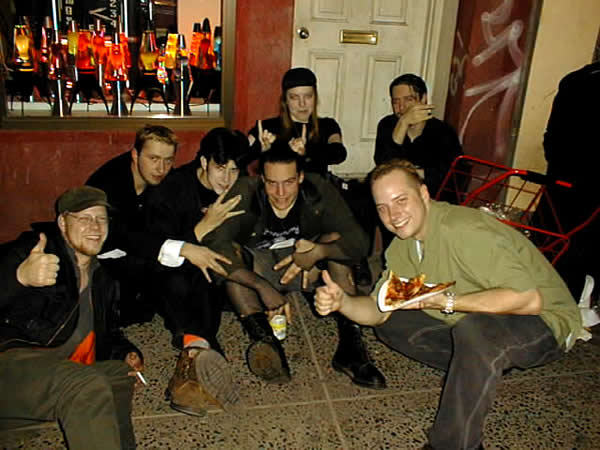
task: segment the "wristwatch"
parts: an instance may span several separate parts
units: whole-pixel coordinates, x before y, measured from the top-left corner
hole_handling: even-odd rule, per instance
[[[454,307],[456,299],[456,294],[451,291],[447,291],[443,294],[446,296],[446,303],[445,308],[440,311],[444,314],[449,315],[454,314]]]

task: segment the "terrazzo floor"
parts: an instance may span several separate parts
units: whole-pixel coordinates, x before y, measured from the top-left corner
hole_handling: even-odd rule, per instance
[[[179,355],[170,345],[170,336],[157,316],[151,323],[127,327],[126,334],[145,352],[146,364],[145,375],[150,385],[136,393],[134,403],[134,425],[139,449],[420,449],[426,441],[425,430],[432,424],[439,398],[442,373],[394,353],[376,339],[370,328],[363,331],[374,361],[387,377],[388,390],[376,391],[357,387],[345,376],[332,370],[330,363],[338,339],[334,318],[317,318],[301,295],[292,298],[295,315],[294,323],[288,327],[289,336],[284,342],[293,376],[291,383],[281,386],[268,385],[250,374],[245,364],[244,354],[248,341],[233,313],[225,312],[219,338],[229,360],[242,395],[242,408],[232,414],[214,408],[203,418],[190,417],[171,410],[164,398],[164,391]],[[485,425],[484,443],[485,449],[600,449],[600,329],[595,329],[592,341],[579,343],[561,360],[543,367],[524,371],[513,371],[505,376]],[[0,433],[0,449],[65,449],[61,433],[53,423]]]

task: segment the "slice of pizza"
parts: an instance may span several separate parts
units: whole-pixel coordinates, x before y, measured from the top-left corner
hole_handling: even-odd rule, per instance
[[[390,275],[385,300],[385,306],[391,306],[403,303],[414,298],[427,294],[442,291],[455,284],[455,282],[440,283],[433,285],[425,285],[426,274],[422,274],[404,281],[398,277],[390,270]]]
[[[457,282],[453,281],[452,282],[440,283],[433,285],[424,285],[419,292],[418,295],[419,296],[426,294],[445,290],[450,287],[456,284],[456,283]]]

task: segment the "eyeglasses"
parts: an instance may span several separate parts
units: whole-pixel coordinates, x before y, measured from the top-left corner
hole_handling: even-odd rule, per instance
[[[85,227],[88,227],[95,223],[100,227],[106,227],[110,219],[106,216],[94,216],[87,214],[78,215],[73,213],[66,213],[75,218],[78,224]]]

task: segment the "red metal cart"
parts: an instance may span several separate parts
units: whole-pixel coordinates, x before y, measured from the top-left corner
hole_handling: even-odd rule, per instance
[[[555,195],[575,195],[572,184],[562,181],[553,179],[545,175],[531,171],[512,168],[470,156],[460,156],[454,161],[435,198],[452,201],[462,205],[477,208],[516,228],[528,236],[554,265],[568,248],[571,237],[591,223],[600,212],[600,205],[595,209],[591,215],[582,222],[565,230],[568,222],[555,207],[551,197]]]

